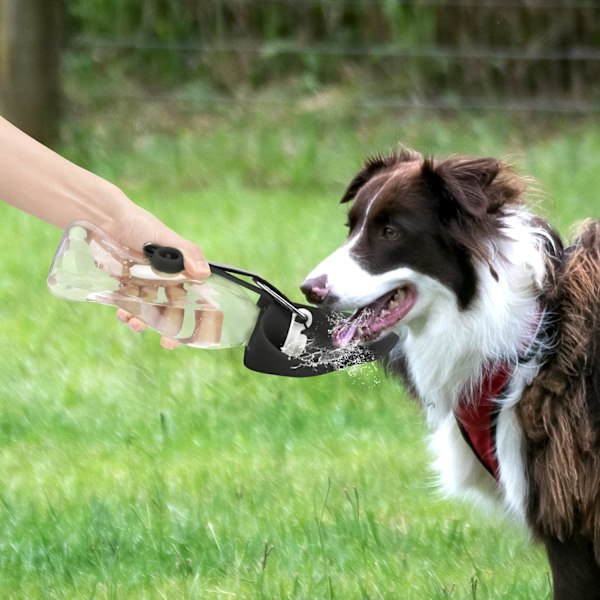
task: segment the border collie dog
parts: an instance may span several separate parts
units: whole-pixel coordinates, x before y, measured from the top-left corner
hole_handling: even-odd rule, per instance
[[[600,221],[585,223],[572,247],[564,248],[556,231],[524,206],[525,181],[504,163],[491,158],[475,159],[460,157],[437,160],[404,149],[395,155],[370,159],[350,183],[341,201],[350,203],[347,241],[310,273],[301,287],[309,302],[354,313],[332,331],[335,344],[340,347],[368,342],[394,331],[399,340],[385,361],[387,371],[402,378],[422,405],[432,431],[431,444],[442,487],[449,493],[482,495],[495,500],[528,523],[536,539],[545,545],[553,575],[555,599],[600,598]]]

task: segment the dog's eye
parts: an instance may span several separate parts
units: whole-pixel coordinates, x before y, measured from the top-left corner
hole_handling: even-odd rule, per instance
[[[390,241],[396,240],[399,236],[399,232],[398,229],[392,226],[388,225],[387,225],[383,227],[382,232],[382,237],[387,240]]]

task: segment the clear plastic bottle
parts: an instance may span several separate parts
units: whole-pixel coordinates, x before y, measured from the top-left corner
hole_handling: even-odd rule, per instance
[[[85,221],[75,221],[67,228],[54,257],[48,278],[50,292],[62,299],[100,303],[125,309],[161,334],[177,340],[183,344],[200,348],[224,348],[244,345],[248,342],[260,311],[255,301],[245,289],[215,273],[202,280],[189,279],[183,272],[167,273],[154,269],[144,254],[130,249],[115,241],[99,228]]]

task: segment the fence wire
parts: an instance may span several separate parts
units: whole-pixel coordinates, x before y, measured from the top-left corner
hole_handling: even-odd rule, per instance
[[[132,50],[175,51],[183,53],[218,54],[253,54],[271,57],[277,55],[315,55],[349,57],[355,57],[363,59],[382,58],[420,58],[498,60],[537,61],[551,62],[556,61],[579,61],[600,62],[600,49],[581,46],[575,46],[559,49],[531,48],[492,48],[473,46],[462,48],[437,46],[421,47],[410,47],[393,44],[358,47],[324,43],[305,45],[283,41],[241,41],[222,43],[204,43],[191,41],[181,42],[160,42],[152,40],[85,38],[81,37],[72,41],[72,47],[91,51],[108,50]]]

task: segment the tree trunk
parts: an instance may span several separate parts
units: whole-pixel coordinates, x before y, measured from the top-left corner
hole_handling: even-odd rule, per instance
[[[60,112],[60,85],[59,70],[61,26],[61,0],[0,0],[0,112],[4,117],[42,143],[51,144],[57,137]]]

